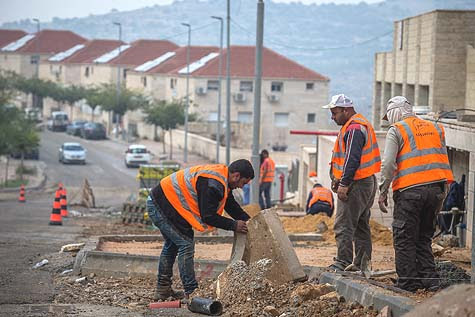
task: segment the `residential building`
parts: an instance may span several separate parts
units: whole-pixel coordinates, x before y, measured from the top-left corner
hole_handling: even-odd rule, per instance
[[[38,33],[29,34],[25,34],[21,37],[10,43],[1,47],[0,52],[0,68],[3,69],[13,71],[26,77],[30,78],[38,74],[38,65],[37,60],[44,61],[55,54],[69,49],[77,45],[85,43],[86,39],[70,31],[58,30],[49,30],[45,29]]]
[[[376,127],[384,126],[382,119],[385,113],[387,101],[393,96],[404,95],[414,105],[414,109],[426,119],[440,123],[444,126],[449,157],[455,180],[460,181],[463,174],[467,176],[465,187],[467,196],[464,220],[467,230],[462,230],[462,238],[467,245],[471,245],[471,237],[473,217],[475,206],[475,122],[475,68],[475,11],[437,10],[394,22],[393,49],[389,52],[377,53],[375,57],[373,103],[373,122]]]

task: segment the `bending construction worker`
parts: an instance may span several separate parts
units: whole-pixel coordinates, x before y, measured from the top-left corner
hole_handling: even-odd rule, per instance
[[[306,213],[313,215],[320,213],[325,213],[328,217],[332,216],[334,209],[334,201],[332,192],[317,182],[313,187],[313,188],[310,192],[307,200],[306,209]]]
[[[153,222],[159,229],[165,241],[159,260],[157,284],[154,300],[164,300],[170,297],[181,298],[192,293],[198,286],[195,276],[194,265],[194,230],[203,231],[209,230],[215,227],[236,232],[247,233],[246,221],[250,218],[235,200],[232,193],[232,189],[241,188],[255,177],[251,163],[247,160],[242,159],[232,162],[228,167],[222,164],[194,166],[174,173],[162,179],[158,185],[153,188],[147,200],[147,207],[148,213]],[[179,273],[185,292],[178,292],[172,289],[173,265],[177,256]],[[224,209],[234,220],[222,216]]]
[[[273,160],[269,156],[269,152],[265,149],[261,151],[261,164],[260,168],[259,191],[259,204],[261,209],[266,209],[271,208],[271,198],[270,193],[273,181],[274,181],[275,168],[275,164]]]
[[[374,129],[368,120],[355,112],[352,101],[343,94],[332,96],[331,102],[323,108],[330,109],[333,119],[338,125],[342,126],[336,139],[332,154],[330,176],[332,180],[332,190],[338,195],[338,203],[334,228],[337,247],[337,255],[334,262],[329,268],[336,270],[343,270],[351,264],[356,268],[360,268],[362,259],[364,255],[370,260],[372,251],[371,234],[369,222],[370,216],[370,209],[374,201],[377,185],[374,174],[380,171],[381,162],[379,150]],[[353,260],[353,241],[355,246],[355,256]]]
[[[393,215],[393,238],[395,253],[396,271],[398,275],[397,286],[408,291],[415,291],[421,288],[437,288],[439,283],[430,241],[435,231],[435,223],[436,215],[441,207],[446,195],[446,183],[453,181],[453,177],[448,160],[443,127],[435,123],[418,118],[413,112],[412,106],[405,97],[397,96],[389,100],[387,107],[387,113],[383,119],[388,120],[391,125],[387,134],[380,185],[380,196],[378,201],[381,211],[386,212],[388,189],[392,181],[393,198],[395,203]]]

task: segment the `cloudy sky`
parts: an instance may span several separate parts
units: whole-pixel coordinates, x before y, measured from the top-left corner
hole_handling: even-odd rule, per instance
[[[68,18],[73,17],[82,17],[91,14],[101,14],[109,12],[113,8],[117,9],[121,11],[131,10],[147,6],[152,6],[156,4],[170,4],[174,0],[67,0],[0,0],[0,23],[15,21],[21,19],[38,18],[42,21],[48,22],[54,17]],[[297,1],[293,0],[271,0],[275,2],[301,2],[306,4],[313,3],[358,3],[363,0],[301,0]],[[379,2],[383,0],[364,0],[365,2],[372,3]]]

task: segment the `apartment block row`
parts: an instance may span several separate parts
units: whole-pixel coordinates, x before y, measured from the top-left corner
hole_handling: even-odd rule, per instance
[[[13,71],[28,77],[36,76],[65,85],[97,86],[103,83],[117,83],[160,100],[182,99],[186,97],[186,80],[189,75],[189,86],[188,91],[191,102],[190,112],[198,114],[199,124],[193,125],[199,133],[213,135],[218,118],[218,89],[222,75],[221,119],[224,123],[226,99],[225,62],[228,54],[230,55],[231,99],[231,117],[234,146],[248,147],[251,141],[254,98],[255,46],[231,46],[230,51],[213,46],[189,46],[189,74],[187,60],[188,47],[181,47],[167,40],[139,40],[129,43],[105,39],[88,40],[70,31],[44,30],[34,34],[28,34],[19,30],[0,30],[0,68]],[[263,53],[261,115],[261,142],[264,148],[279,147],[297,151],[299,143],[310,143],[314,141],[312,136],[290,136],[290,130],[310,130],[335,128],[330,122],[328,113],[319,107],[326,103],[329,97],[329,78],[305,67],[265,47]],[[142,136],[150,136],[152,129],[143,123],[143,114],[139,111],[125,115],[125,129],[132,129]],[[49,108],[58,106],[46,100],[44,110],[46,116]],[[108,120],[106,116],[102,116],[103,120]],[[221,72],[219,67],[221,58]]]

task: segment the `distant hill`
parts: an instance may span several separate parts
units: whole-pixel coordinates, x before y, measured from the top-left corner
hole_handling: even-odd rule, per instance
[[[391,50],[393,21],[438,9],[475,9],[475,0],[387,0],[380,3],[370,5],[363,2],[353,5],[324,4],[320,5],[305,5],[301,3],[284,4],[265,1],[265,25],[264,45],[318,72],[331,78],[331,94],[342,92],[353,98],[361,113],[370,114],[374,53]],[[131,11],[120,12],[115,10],[103,15],[92,15],[82,18],[54,19],[49,23],[42,23],[41,28],[60,29],[68,29],[88,38],[118,38],[117,28],[112,22],[117,21],[122,24],[123,40],[131,41],[142,38],[168,39],[182,45],[186,44],[186,28],[180,24],[186,22],[192,25],[192,45],[219,45],[219,23],[209,17],[213,15],[226,17],[226,0],[186,0],[163,6],[157,5]],[[256,0],[231,0],[231,44],[255,44]],[[2,28],[22,29],[31,32],[36,31],[36,24],[27,19],[16,22],[3,24]]]

